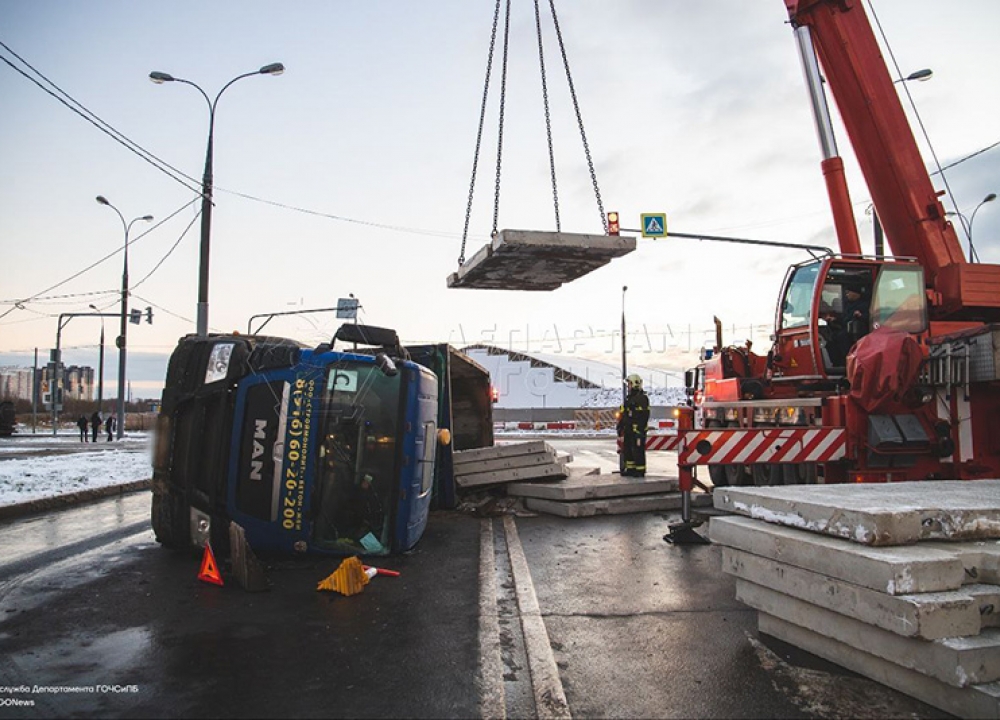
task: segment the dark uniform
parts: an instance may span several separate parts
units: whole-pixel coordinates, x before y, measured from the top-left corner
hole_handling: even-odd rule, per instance
[[[647,429],[650,412],[648,395],[642,390],[641,379],[637,376],[629,376],[629,391],[618,422],[618,435],[623,438],[622,448],[624,463],[623,475],[629,476],[644,477],[646,469],[645,446]]]

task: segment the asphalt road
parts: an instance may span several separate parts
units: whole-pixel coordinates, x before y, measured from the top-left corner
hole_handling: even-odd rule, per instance
[[[670,517],[654,514],[568,519],[547,516],[482,518],[454,511],[433,512],[425,535],[414,552],[377,563],[401,572],[400,578],[376,577],[359,596],[346,597],[314,589],[340,562],[332,559],[265,559],[272,589],[248,594],[230,581],[222,588],[196,580],[201,558],[167,551],[157,546],[148,527],[148,492],[0,523],[0,718],[77,717],[534,717],[539,715],[636,718],[947,717],[932,708],[756,633],[756,613],[734,599],[733,580],[720,572],[719,550],[712,546],[674,547],[661,541]],[[554,441],[583,465],[615,467],[613,440]]]

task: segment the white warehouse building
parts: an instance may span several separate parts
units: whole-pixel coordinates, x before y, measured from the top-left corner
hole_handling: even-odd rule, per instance
[[[524,353],[481,344],[467,347],[461,350],[489,372],[492,384],[499,394],[495,407],[499,409],[540,409],[557,408],[572,409],[617,407],[622,401],[622,372],[620,366],[567,355],[539,353]],[[682,403],[685,399],[682,376],[673,372],[629,365],[628,372],[643,377],[644,387],[653,406],[670,406]]]

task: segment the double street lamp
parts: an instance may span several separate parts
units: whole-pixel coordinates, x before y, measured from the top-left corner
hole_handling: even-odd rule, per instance
[[[997,197],[996,193],[991,192],[984,197],[974,209],[969,219],[959,211],[946,213],[946,215],[959,217],[963,226],[969,242],[969,247],[968,260],[970,263],[978,261],[978,254],[975,250],[973,243],[973,223],[978,210],[987,203],[994,201]]]
[[[201,87],[192,81],[174,77],[164,72],[154,71],[149,74],[150,80],[158,85],[167,82],[177,82],[190,85],[201,93],[209,107],[209,131],[202,185],[201,231],[200,263],[197,314],[197,334],[203,337],[208,335],[208,304],[209,258],[213,185],[213,141],[215,112],[216,106],[223,92],[238,80],[256,75],[280,75],[285,69],[281,63],[273,63],[262,67],[258,71],[242,74],[229,81],[219,92],[213,102]]]
[[[120,317],[120,334],[116,341],[119,351],[118,396],[117,405],[117,428],[116,437],[120,440],[124,434],[127,350],[128,296],[128,257],[129,235],[131,227],[136,221],[153,221],[153,215],[145,215],[126,222],[120,211],[103,196],[97,196],[97,202],[114,210],[121,220],[125,235],[124,254],[124,262],[122,280]]]

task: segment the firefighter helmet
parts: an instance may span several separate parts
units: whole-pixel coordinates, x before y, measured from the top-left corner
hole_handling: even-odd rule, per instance
[[[640,389],[642,388],[642,378],[637,374],[632,374],[627,377],[627,383],[629,388]]]

